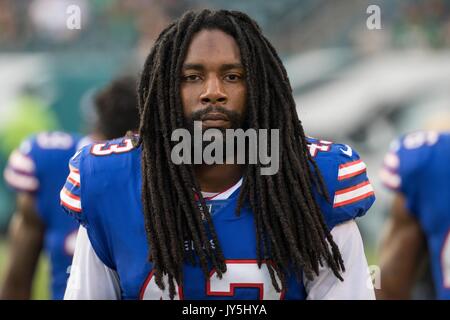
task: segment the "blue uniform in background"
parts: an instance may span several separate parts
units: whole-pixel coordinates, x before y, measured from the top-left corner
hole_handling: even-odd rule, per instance
[[[419,222],[426,237],[436,292],[437,298],[442,299],[450,299],[450,133],[439,133],[431,132],[416,132],[402,137],[392,143],[390,152],[386,155],[381,176],[383,182],[387,187],[404,195],[407,209],[411,214]]]
[[[148,247],[141,201],[141,149],[133,147],[130,139],[119,139],[83,148],[70,160],[71,172],[61,193],[61,202],[64,208],[86,227],[89,240],[97,256],[105,266],[117,273],[120,286],[120,295],[122,299],[159,299],[162,295],[153,278],[152,264],[148,262]],[[304,299],[306,295],[304,284],[297,282],[293,274],[288,280],[288,288],[286,292],[277,293],[273,287],[266,264],[259,269],[257,265],[255,224],[252,211],[247,204],[242,210],[240,216],[236,216],[235,211],[240,190],[240,182],[230,189],[225,191],[226,197],[215,196],[206,200],[227,264],[227,271],[220,282],[214,270],[211,270],[210,277],[206,280],[200,267],[184,264],[184,287],[178,289],[177,298],[192,299]],[[329,142],[309,139],[309,148],[320,169],[331,198],[329,203],[316,194],[327,224],[330,229],[339,224],[365,214],[375,200],[373,189],[366,174],[366,167],[357,154],[350,147]]]
[[[4,172],[4,177],[9,186],[20,192],[28,192],[34,194],[38,213],[45,227],[44,248],[49,257],[51,269],[51,295],[53,299],[62,299],[68,276],[68,269],[72,260],[78,223],[62,214],[59,197],[59,192],[69,173],[68,162],[78,149],[89,142],[88,138],[83,139],[76,135],[59,132],[47,132],[35,135],[24,141],[17,150],[12,153]]]

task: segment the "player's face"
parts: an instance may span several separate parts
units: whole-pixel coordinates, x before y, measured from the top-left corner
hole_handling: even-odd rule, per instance
[[[220,30],[202,30],[194,36],[188,50],[183,66],[181,77],[181,93],[184,115],[189,126],[195,121],[202,121],[203,129],[214,128],[222,129],[237,128],[241,127],[245,118],[247,89],[244,67],[241,63],[240,50],[234,38]]]

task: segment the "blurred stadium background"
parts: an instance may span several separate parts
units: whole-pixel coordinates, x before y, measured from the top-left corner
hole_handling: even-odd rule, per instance
[[[368,165],[368,172],[376,189],[377,202],[367,216],[359,222],[363,235],[370,264],[376,264],[376,250],[381,226],[388,213],[389,195],[380,184],[377,176],[383,156],[393,138],[399,134],[424,128],[450,128],[450,0],[362,1],[300,0],[267,1],[245,0],[0,0],[0,171],[4,168],[9,153],[25,137],[31,133],[46,129],[84,132],[89,124],[89,93],[120,73],[138,72],[156,36],[167,23],[188,9],[207,7],[242,10],[255,19],[280,53],[290,76],[300,116],[309,135],[352,145],[361,155]],[[0,181],[0,274],[5,263],[7,226],[14,207],[14,194]],[[40,262],[33,296],[37,299],[47,299],[48,265],[44,255]],[[66,26],[67,15],[66,10],[69,5],[78,5],[81,10],[81,30],[69,30]],[[366,23],[370,15],[366,11],[369,5],[378,5],[381,10],[381,29],[369,30]]]

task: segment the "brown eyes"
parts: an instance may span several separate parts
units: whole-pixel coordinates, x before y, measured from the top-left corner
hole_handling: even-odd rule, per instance
[[[240,75],[236,74],[230,74],[225,76],[225,79],[232,82],[235,82],[241,79],[242,77]]]
[[[188,82],[193,82],[201,79],[200,78],[198,75],[186,75],[188,76],[184,76],[183,75],[182,80]]]
[[[226,81],[232,82],[236,82],[242,79],[242,76],[238,74],[228,74],[223,77],[223,79]],[[182,76],[182,81],[189,82],[196,82],[203,79],[202,78],[202,77],[198,75],[184,75],[186,76]]]

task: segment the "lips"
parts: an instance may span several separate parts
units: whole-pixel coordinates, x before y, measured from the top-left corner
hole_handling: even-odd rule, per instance
[[[221,113],[207,113],[200,119],[203,121],[208,121],[206,120],[215,121],[221,120],[223,121],[227,121],[229,120],[227,116],[225,114]]]

